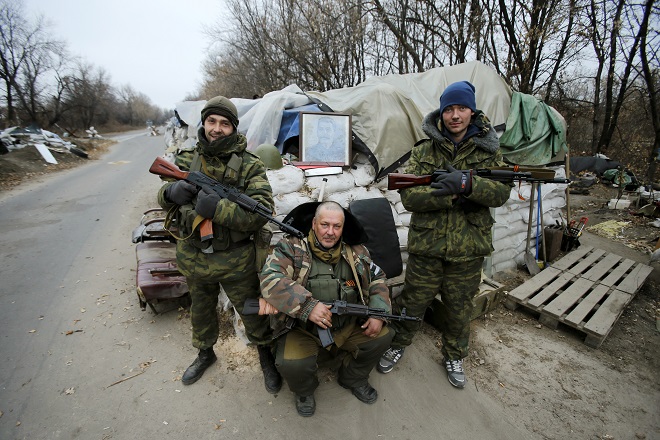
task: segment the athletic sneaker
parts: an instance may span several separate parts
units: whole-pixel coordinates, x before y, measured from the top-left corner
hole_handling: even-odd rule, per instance
[[[443,359],[444,364],[447,371],[447,376],[449,381],[454,387],[461,388],[465,387],[466,379],[463,368],[463,359],[455,360],[451,360]]]
[[[383,355],[379,361],[377,367],[377,371],[384,374],[391,372],[395,365],[401,358],[404,352],[404,348],[394,348],[390,347]]]

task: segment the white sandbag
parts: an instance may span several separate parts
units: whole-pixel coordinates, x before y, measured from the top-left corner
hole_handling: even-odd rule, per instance
[[[345,192],[355,188],[355,180],[352,174],[348,173],[341,173],[343,174],[307,177],[305,181],[306,186],[308,187],[313,198],[317,199],[325,178],[324,193],[324,202],[330,194]]]
[[[324,200],[333,201],[339,203],[343,207],[347,209],[351,201],[378,198],[383,198],[382,192],[376,188],[354,187],[352,191],[347,191],[330,194],[326,197],[324,197]]]
[[[309,202],[314,201],[313,199],[300,193],[292,193],[288,194],[285,194],[274,197],[276,214],[279,216],[288,214],[291,210],[301,204]]]
[[[401,202],[401,198],[399,192],[396,190],[386,190],[382,192],[384,196],[392,205],[396,205],[396,204]]]
[[[272,170],[270,169],[266,171],[267,176],[272,188],[274,197],[281,194],[287,194],[297,192],[301,190],[305,182],[304,171],[294,166],[287,165],[278,170]]]
[[[407,249],[408,245],[408,235],[409,229],[406,227],[397,227],[397,233],[399,240],[399,244],[401,249]]]
[[[375,175],[375,171],[370,164],[361,164],[355,169],[350,169],[349,172],[354,178],[355,186],[367,186],[373,182]]]

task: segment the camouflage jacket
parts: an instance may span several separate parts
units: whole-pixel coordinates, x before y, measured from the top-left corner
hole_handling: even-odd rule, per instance
[[[176,156],[175,164],[185,171],[190,170],[196,151],[203,163],[200,170],[216,180],[235,187],[248,196],[272,210],[274,206],[271,187],[266,175],[266,170],[258,156],[246,150],[247,144],[245,136],[237,133],[233,142],[219,154],[209,154],[208,143],[203,135],[203,127],[198,134],[200,140],[193,151],[184,151]],[[240,242],[248,238],[268,222],[265,218],[242,208],[230,200],[221,199],[212,220],[214,233],[213,244],[214,249],[221,250],[227,249],[232,242]],[[187,238],[188,242],[197,248],[203,248],[198,229],[193,232],[193,223],[197,215],[195,209],[196,197],[189,205],[177,206],[164,198],[165,189],[173,183],[167,183],[160,188],[158,195],[158,204],[166,210],[176,209],[176,219],[179,235]],[[227,167],[234,155],[242,159],[239,170],[235,173]]]
[[[275,338],[291,328],[291,320],[287,320],[287,315],[305,322],[317,301],[313,299],[312,294],[306,287],[313,256],[306,238],[302,240],[292,236],[288,236],[279,241],[269,256],[260,274],[261,292],[263,297],[281,312],[271,320]],[[352,251],[355,266],[368,307],[385,309],[388,314],[391,309],[389,290],[385,282],[385,273],[372,261],[368,251],[363,245],[350,245],[342,244],[342,258],[348,262],[347,252]]]
[[[472,180],[472,192],[467,196],[462,196],[457,200],[452,200],[452,196],[433,196],[431,186],[420,186],[399,190],[404,207],[412,213],[408,238],[408,252],[441,259],[451,262],[464,262],[489,255],[493,251],[491,228],[494,222],[489,208],[502,206],[508,199],[512,185],[474,176]],[[480,110],[472,117],[473,135],[465,138],[454,148],[453,142],[442,134],[437,125],[442,116],[439,109],[424,117],[422,128],[431,138],[421,141],[413,147],[406,172],[417,175],[427,175],[450,164],[457,169],[467,170],[505,165],[499,147],[499,140],[487,117]]]

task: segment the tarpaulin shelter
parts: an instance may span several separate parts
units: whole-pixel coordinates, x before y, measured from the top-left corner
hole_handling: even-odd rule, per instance
[[[439,107],[439,98],[446,86],[456,81],[467,80],[475,85],[478,108],[484,111],[500,134],[503,154],[511,163],[530,166],[548,164],[566,149],[565,135],[566,125],[559,113],[532,96],[513,92],[503,79],[493,69],[478,61],[474,61],[449,67],[435,68],[422,73],[394,74],[370,78],[356,86],[322,92],[301,90],[297,85],[291,85],[281,90],[271,92],[258,99],[232,99],[239,111],[239,130],[248,137],[248,149],[252,150],[264,143],[276,145],[283,154],[297,140],[299,111],[329,111],[352,114],[352,149],[366,155],[376,172],[376,180],[406,161],[413,145],[426,137],[421,128],[423,117]]]

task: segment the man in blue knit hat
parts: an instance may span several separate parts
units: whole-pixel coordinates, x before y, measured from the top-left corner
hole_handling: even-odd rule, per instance
[[[467,81],[460,81],[447,86],[440,98],[440,107],[426,116],[421,127],[430,138],[418,142],[412,149],[406,172],[417,175],[428,175],[439,169],[448,170],[428,186],[418,186],[399,190],[404,207],[412,213],[408,241],[409,258],[407,264],[403,292],[396,299],[396,305],[401,308],[405,307],[408,314],[421,318],[439,292],[447,313],[442,324],[442,355],[449,382],[455,387],[464,388],[466,380],[462,359],[468,355],[470,324],[473,307],[472,299],[478,291],[483,261],[493,250],[491,228],[494,222],[489,209],[503,205],[509,197],[510,185],[474,175],[470,170],[505,165],[499,147],[499,139],[487,117],[476,106],[475,86]],[[389,373],[400,360],[421,324],[416,322],[395,322],[391,323],[396,333],[390,348],[380,359],[377,370],[382,373]]]

